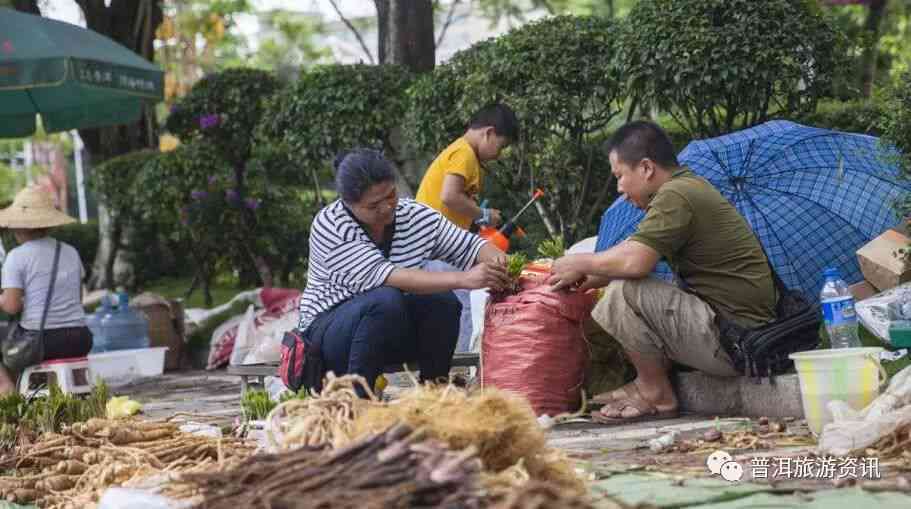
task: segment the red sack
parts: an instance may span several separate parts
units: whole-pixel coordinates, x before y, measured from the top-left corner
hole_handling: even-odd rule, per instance
[[[537,414],[554,416],[560,413],[577,410],[580,400],[580,394],[589,357],[589,348],[583,332],[583,324],[596,304],[596,295],[592,293],[554,292],[541,276],[524,276],[520,279],[521,291],[496,302],[491,301],[486,308],[481,351],[481,383],[519,394],[527,398]]]

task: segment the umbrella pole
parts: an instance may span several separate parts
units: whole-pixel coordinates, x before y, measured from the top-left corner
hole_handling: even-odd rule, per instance
[[[87,212],[85,188],[85,183],[83,165],[82,150],[84,147],[81,138],[76,130],[70,132],[73,141],[74,155],[74,162],[76,178],[77,194],[79,217],[79,221],[83,224],[87,222]]]

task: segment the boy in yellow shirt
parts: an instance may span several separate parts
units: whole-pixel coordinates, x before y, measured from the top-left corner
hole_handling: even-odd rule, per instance
[[[427,170],[416,195],[416,200],[437,210],[459,227],[468,230],[472,224],[498,226],[503,221],[499,210],[479,206],[477,198],[481,191],[483,176],[481,163],[497,159],[502,149],[519,138],[519,125],[515,113],[505,104],[495,103],[484,107],[474,114],[465,133],[440,153]],[[456,349],[457,353],[470,351],[473,327],[471,316],[471,300],[468,290],[454,290],[462,306],[459,337]],[[457,270],[444,262],[435,260],[424,266],[425,270],[445,272]]]
[[[464,135],[453,142],[434,160],[427,170],[416,195],[416,200],[437,210],[455,224],[466,230],[474,223],[498,226],[502,221],[500,210],[480,207],[477,197],[480,193],[483,177],[481,163],[497,159],[503,149],[519,137],[519,125],[515,113],[506,104],[494,103],[484,107],[474,114]]]

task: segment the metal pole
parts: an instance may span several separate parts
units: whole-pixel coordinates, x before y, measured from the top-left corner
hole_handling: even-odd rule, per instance
[[[74,150],[74,157],[77,192],[77,198],[80,223],[87,223],[87,208],[85,190],[85,181],[84,176],[82,152],[84,145],[77,131],[72,129],[71,134],[73,140]]]

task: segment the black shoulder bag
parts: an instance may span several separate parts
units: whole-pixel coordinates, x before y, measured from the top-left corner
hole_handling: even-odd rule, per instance
[[[801,291],[788,289],[779,277],[769,261],[769,267],[779,296],[776,307],[776,318],[769,323],[753,328],[745,328],[729,320],[716,310],[716,323],[719,329],[721,345],[732,359],[737,370],[751,377],[769,377],[789,371],[793,366],[793,362],[787,357],[792,353],[816,349],[820,341],[819,332],[821,317],[818,307],[806,298]]]
[[[60,242],[56,240],[56,246],[48,292],[46,299],[39,331],[25,330],[19,323],[11,324],[6,338],[2,342],[2,360],[4,365],[14,372],[20,372],[29,366],[40,363],[44,357],[44,330],[57,275],[61,246]]]

